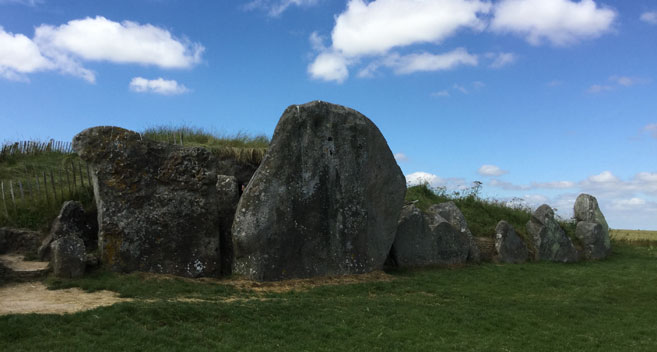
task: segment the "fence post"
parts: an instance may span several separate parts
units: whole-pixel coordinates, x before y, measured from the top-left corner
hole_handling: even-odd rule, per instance
[[[50,201],[47,186],[47,180],[46,173],[44,170],[42,173],[44,184],[44,190],[46,198],[46,199],[48,206],[50,205]]]
[[[88,184],[90,188],[92,193],[93,193],[93,187],[91,178],[90,173],[90,168],[88,162],[86,164],[87,176],[88,180]]]
[[[15,196],[13,188],[13,182],[14,181],[10,180],[10,194],[12,199],[13,209],[14,207],[14,212],[16,212],[16,203]]]
[[[71,187],[70,178],[68,171],[69,170],[65,167],[64,166],[64,171],[66,174],[68,189],[69,193],[69,197],[72,197],[72,191]]]
[[[4,208],[4,212],[7,219],[9,219],[9,216],[6,202],[5,195],[4,185],[4,181],[1,181],[1,185],[2,197]]]
[[[64,188],[63,181],[62,170],[60,167],[59,172],[59,177],[60,189],[61,199],[63,203],[65,197],[64,196]]]
[[[57,207],[57,196],[56,187],[53,174],[53,170],[51,169],[50,168],[50,173],[51,185],[53,192],[53,202],[55,207]]]
[[[23,188],[22,181],[20,180],[18,180],[19,188],[21,197],[21,201],[24,205],[25,204],[25,200]]]

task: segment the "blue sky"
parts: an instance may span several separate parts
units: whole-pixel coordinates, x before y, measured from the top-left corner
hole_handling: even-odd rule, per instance
[[[100,125],[115,125],[139,131],[150,126],[187,124],[226,134],[241,132],[271,135],[281,113],[287,105],[323,100],[355,108],[373,120],[382,131],[409,182],[425,181],[456,191],[476,180],[483,182],[483,195],[503,200],[519,199],[533,207],[547,202],[564,218],[571,216],[574,199],[581,191],[596,195],[612,228],[657,229],[657,1],[547,0],[297,0],[213,1],[153,0],[109,1],[0,0],[0,141],[35,139],[69,140],[84,128]]]

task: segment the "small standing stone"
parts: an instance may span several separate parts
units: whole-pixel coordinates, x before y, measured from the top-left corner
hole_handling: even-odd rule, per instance
[[[81,238],[74,236],[63,236],[54,241],[51,245],[52,257],[51,261],[53,269],[54,275],[63,278],[75,278],[83,276],[84,274],[86,263],[86,254],[84,242]]]
[[[528,250],[526,245],[522,239],[517,235],[512,225],[503,220],[497,224],[496,228],[495,249],[497,253],[496,259],[500,262],[507,263],[522,263],[528,260]]]
[[[530,220],[527,224],[527,232],[532,236],[536,250],[536,260],[540,260],[569,263],[577,261],[579,256],[572,242],[567,236],[559,224],[554,218],[554,211],[549,205],[543,204],[533,213]]]

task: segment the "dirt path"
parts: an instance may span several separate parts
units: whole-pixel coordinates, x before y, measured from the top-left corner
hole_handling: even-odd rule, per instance
[[[119,298],[117,293],[108,291],[101,291],[92,293],[88,293],[76,288],[60,290],[48,290],[44,284],[40,282],[29,282],[27,283],[11,284],[0,288],[0,315],[15,314],[37,313],[44,314],[58,314],[73,313],[102,306],[108,306],[116,303],[132,301],[131,299]]]

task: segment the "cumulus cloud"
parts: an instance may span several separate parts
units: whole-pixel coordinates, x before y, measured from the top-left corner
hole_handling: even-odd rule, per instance
[[[657,25],[657,11],[651,11],[647,12],[641,13],[640,20],[649,24],[656,25]]]
[[[342,83],[348,78],[349,74],[347,66],[347,59],[338,53],[330,51],[326,51],[318,55],[316,59],[308,66],[308,71],[312,78],[327,81],[334,81],[338,83]]]
[[[185,86],[180,84],[174,80],[166,80],[162,78],[159,78],[151,80],[141,77],[136,77],[131,80],[129,87],[131,91],[142,93],[154,93],[164,95],[176,95],[185,93],[189,91]]]
[[[193,43],[186,39],[175,38],[169,31],[149,24],[142,24],[126,21],[120,23],[99,17],[74,20],[59,26],[43,24],[36,28],[34,38],[30,39],[21,34],[13,34],[5,32],[0,28],[1,51],[8,50],[1,57],[0,70],[2,75],[6,77],[22,73],[28,73],[48,69],[80,77],[90,82],[95,82],[95,73],[82,65],[85,61],[101,61],[122,64],[131,64],[154,65],[165,69],[180,68],[188,68],[200,62],[204,47],[198,43]]]
[[[29,38],[21,34],[15,34],[7,32],[0,26],[0,76],[12,80],[27,80],[25,74],[49,69],[53,68],[53,63],[43,56],[37,45]]]
[[[261,10],[266,11],[269,16],[274,17],[278,17],[290,7],[293,6],[307,7],[312,6],[318,4],[319,0],[282,0],[278,1],[266,0],[255,0],[250,2],[243,6],[243,9],[248,11],[255,10]]]
[[[503,170],[497,166],[493,165],[486,164],[482,166],[478,169],[478,173],[483,176],[499,176],[508,173],[508,171],[504,170]]]
[[[437,175],[431,173],[423,172],[416,172],[405,176],[408,186],[412,186],[426,184],[430,187],[435,188],[443,188],[453,190],[461,190],[469,187],[469,185],[464,178],[442,178]]]
[[[330,49],[317,44],[317,34],[311,35],[311,42],[315,50],[319,52],[314,62],[309,65],[309,72],[313,78],[333,77],[334,81],[344,80],[348,75],[348,65],[360,62],[362,58],[371,57],[378,58],[358,72],[359,77],[372,77],[380,66],[393,69],[398,75],[421,71],[435,71],[452,69],[461,65],[477,66],[477,56],[469,53],[463,47],[441,54],[435,54],[424,52],[401,55],[397,53],[391,53],[392,49],[405,47],[421,43],[439,43],[462,29],[484,30],[485,22],[478,16],[488,13],[491,4],[477,0],[435,0],[431,1],[417,0],[378,0],[367,2],[363,0],[349,0],[346,10],[336,17],[335,25],[332,31]],[[317,61],[322,61],[320,67],[333,67],[333,71],[320,75],[314,74]],[[329,57],[331,65],[325,65]]]
[[[546,41],[558,46],[570,45],[584,39],[595,38],[612,30],[613,23],[617,15],[615,11],[609,8],[599,6],[592,0],[584,0],[577,2],[566,0],[503,0],[495,5],[491,28],[494,32],[508,32],[523,36],[531,45],[539,45]]]
[[[347,10],[338,16],[332,33],[333,47],[348,56],[383,54],[393,48],[419,43],[437,43],[452,35],[458,30],[463,28],[484,29],[484,24],[478,15],[489,11],[490,6],[487,2],[460,0],[437,0],[433,1],[411,0],[402,1],[396,0],[378,0],[367,3],[362,0],[349,0]]]
[[[613,75],[608,78],[609,84],[592,84],[587,91],[590,93],[597,93],[614,90],[618,88],[622,88],[629,87],[640,84],[646,84],[650,82],[650,80],[645,78],[637,77],[633,77],[617,75]]]

